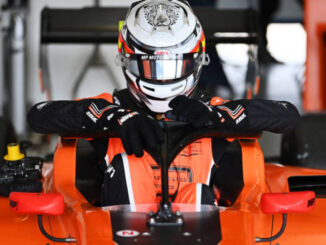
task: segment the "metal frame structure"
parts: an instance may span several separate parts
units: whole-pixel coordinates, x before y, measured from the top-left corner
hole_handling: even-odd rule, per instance
[[[26,48],[25,50],[26,42],[26,10],[28,5],[26,0],[21,0],[17,1],[1,1],[1,40],[0,46],[2,53],[0,64],[0,101],[0,113],[2,113],[11,120],[18,135],[22,137],[26,137],[26,103],[27,105],[26,96]]]

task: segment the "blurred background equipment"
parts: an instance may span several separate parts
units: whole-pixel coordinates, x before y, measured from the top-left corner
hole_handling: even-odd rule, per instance
[[[26,77],[26,24],[27,4],[27,0],[17,0],[15,1],[11,1],[3,2],[2,9],[2,35],[3,33],[2,42],[3,54],[2,58],[4,61],[4,73],[1,86],[3,87],[2,93],[3,97],[1,97],[2,103],[5,107],[1,109],[11,120],[18,135],[22,137],[26,137],[26,119],[25,119],[27,103],[26,96]]]
[[[75,81],[71,81],[73,85],[71,93],[72,98],[76,98],[78,90],[89,68],[93,66],[98,66],[103,67],[107,74],[110,82],[113,84],[114,88],[120,88],[121,86],[115,77],[111,67],[106,62],[101,53],[99,45],[104,43],[117,44],[118,28],[118,22],[125,16],[127,9],[125,8],[100,8],[97,6],[92,8],[74,9],[56,9],[44,8],[41,14],[41,23],[40,66],[43,85],[43,91],[47,93],[48,100],[51,98],[51,86],[50,69],[48,63],[48,44],[94,44],[93,49],[83,66]]]
[[[2,163],[3,159],[7,152],[7,145],[12,142],[16,142],[17,139],[15,131],[13,126],[7,117],[0,116],[0,164]]]
[[[4,103],[4,95],[5,97],[4,88],[5,88],[4,81],[4,72],[3,67],[4,69],[3,59],[4,55],[3,54],[3,30],[3,18],[0,18],[0,56],[0,115],[3,115]],[[0,2],[0,16],[2,16],[2,0]]]
[[[125,87],[125,80],[121,71],[115,64],[114,60],[117,53],[116,38],[119,20],[124,19],[125,10],[134,0],[81,0],[77,1],[55,0],[1,0],[1,29],[0,46],[1,50],[0,61],[0,114],[10,120],[16,129],[19,140],[31,135],[33,141],[44,147],[37,134],[30,134],[25,123],[26,107],[49,98],[47,93],[41,93],[38,69],[41,64],[43,80],[51,95],[51,99],[68,99],[93,96],[103,92],[111,92],[116,88]],[[200,87],[214,94],[218,94],[225,98],[243,98],[251,88],[255,93],[258,88],[255,78],[261,75],[260,92],[257,97],[270,99],[289,100],[301,110],[301,94],[304,80],[306,36],[303,26],[303,17],[302,0],[202,0],[189,0],[190,4],[194,6],[206,30],[207,50],[211,55],[211,65],[203,70]],[[269,135],[265,141],[265,134],[261,140],[265,155],[279,155],[281,136]],[[80,34],[94,39],[87,42],[80,40]],[[237,43],[230,41],[230,35],[237,33]],[[110,40],[104,40],[105,36],[110,34]],[[234,13],[230,18],[224,13]],[[94,14],[85,14],[92,9]],[[314,2],[324,1],[309,1],[309,6]],[[66,36],[59,40],[61,34]],[[92,28],[97,30],[92,33]],[[109,15],[104,11],[110,11]]]
[[[326,111],[326,69],[325,71],[326,63],[326,17],[325,13],[326,7],[326,1],[320,0],[311,1],[307,0],[305,2],[305,25],[307,32],[307,51],[306,74],[305,89],[303,99],[304,107],[305,111],[312,112]]]
[[[120,20],[124,18],[128,8],[104,8],[92,7],[94,8],[72,9],[54,9],[46,8],[42,11],[41,24],[41,47],[40,51],[42,76],[43,76],[43,86],[50,99],[50,74],[48,62],[47,45],[56,43],[61,44],[68,43],[75,44],[96,43],[95,48],[73,85],[72,96],[76,98],[78,88],[88,69],[97,59],[101,57],[98,44],[105,43],[116,44],[116,38],[118,34],[118,24]],[[206,90],[210,90],[215,87],[221,81],[219,73],[223,75],[223,70],[216,54],[215,45],[218,43],[244,43],[249,44],[249,60],[248,67],[246,83],[246,90],[250,90],[255,94],[254,88],[258,74],[257,63],[257,28],[257,14],[253,9],[235,10],[219,10],[207,7],[195,8],[194,6],[194,10],[204,28],[206,37],[207,48],[211,56],[211,67],[206,73],[205,70],[200,83],[200,87]],[[119,88],[119,84],[116,80],[112,71],[108,69],[109,66],[105,65],[112,82],[115,88]],[[214,22],[210,21],[215,18]]]

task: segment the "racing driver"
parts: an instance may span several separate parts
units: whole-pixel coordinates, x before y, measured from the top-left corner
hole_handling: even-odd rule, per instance
[[[121,138],[97,139],[90,140],[98,155],[98,163],[104,171],[104,179],[100,203],[102,205],[152,203],[160,200],[160,172],[158,166],[146,150],[157,148],[163,140],[163,130],[159,125],[158,120],[165,120],[168,111],[175,116],[176,120],[185,120],[192,124],[194,128],[209,127],[217,127],[221,130],[235,130],[249,132],[266,130],[277,133],[284,133],[293,129],[299,117],[297,109],[290,103],[283,101],[272,101],[256,99],[248,100],[223,101],[215,97],[210,97],[195,89],[203,66],[209,64],[209,58],[205,51],[205,36],[201,25],[187,2],[183,0],[145,0],[133,3],[119,31],[117,64],[121,65],[128,87],[112,94],[104,93],[95,97],[71,101],[54,101],[38,103],[31,108],[28,114],[28,122],[35,131],[41,133],[97,133],[113,131],[118,132]],[[188,145],[180,152],[171,165],[169,171],[169,194],[172,201],[182,203],[213,204],[217,197],[219,205],[231,205],[240,193],[243,186],[241,150],[238,142],[224,139],[203,138]]]

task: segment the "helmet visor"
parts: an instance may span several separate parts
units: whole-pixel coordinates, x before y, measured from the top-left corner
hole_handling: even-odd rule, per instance
[[[208,55],[205,55],[205,53],[189,53],[185,54],[170,54],[166,55],[146,54],[132,54],[120,55],[119,59],[121,63],[127,70],[137,77],[152,80],[159,80],[163,82],[188,76],[188,75],[197,71],[199,66],[202,65],[209,64]]]

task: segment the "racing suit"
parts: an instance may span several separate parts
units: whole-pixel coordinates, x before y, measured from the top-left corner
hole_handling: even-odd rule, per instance
[[[238,142],[225,139],[213,139],[203,138],[188,145],[179,153],[169,168],[169,194],[172,201],[186,203],[192,203],[211,204],[215,199],[213,191],[214,187],[218,196],[219,205],[231,205],[240,193],[243,187],[241,150]],[[128,89],[117,91],[112,95],[104,93],[96,97],[73,101],[54,101],[38,103],[31,108],[28,114],[28,121],[34,131],[41,133],[57,133],[61,134],[91,132],[103,132],[118,129],[119,124],[111,122],[115,120],[120,120],[124,117],[128,119],[130,114],[124,114],[127,108],[138,113],[155,117],[155,114],[138,104],[131,96]],[[120,139],[111,138],[109,139],[89,139],[98,156],[98,163],[105,173],[101,201],[101,205],[144,203],[152,203],[160,199],[160,174],[159,167],[147,152],[141,157],[126,154]],[[248,132],[258,132],[266,130],[278,133],[284,133],[293,129],[299,117],[297,109],[290,103],[283,101],[255,100],[240,100],[227,102],[222,105],[209,105],[214,109],[224,113],[220,123],[227,129],[235,128]],[[214,100],[198,92],[196,98],[208,105]]]

